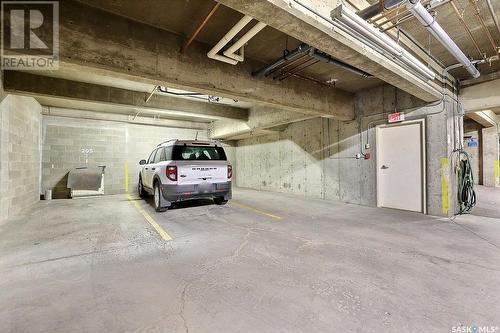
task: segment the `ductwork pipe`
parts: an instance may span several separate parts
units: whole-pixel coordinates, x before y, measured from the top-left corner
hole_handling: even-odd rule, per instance
[[[421,75],[431,80],[435,79],[435,73],[431,70],[423,63],[403,48],[395,41],[386,34],[381,32],[373,26],[369,24],[355,13],[345,7],[346,6],[341,5],[334,9],[331,14],[332,18],[341,22],[349,28],[353,30],[371,43],[373,43],[382,49],[388,52]]]
[[[304,43],[302,43],[294,50],[284,56],[273,63],[259,70],[252,73],[253,76],[258,76],[264,73],[266,76],[275,69],[294,59],[303,54],[306,54],[315,59],[323,62],[335,65],[343,69],[366,78],[372,77],[372,75],[357,68],[348,64],[335,59],[329,55],[321,52],[314,48]],[[294,73],[290,75],[297,74]]]
[[[474,78],[480,77],[480,73],[472,63],[449,36],[442,28],[432,16],[423,6],[419,0],[410,0],[407,4],[407,8],[436,39],[453,55]]]
[[[366,78],[372,77],[372,75],[346,63],[339,61],[326,54],[324,54],[315,49],[312,49],[309,53],[310,56],[316,59],[326,63],[332,64],[350,72]]]
[[[252,76],[257,76],[268,73],[269,72],[278,67],[295,58],[300,55],[305,53],[309,51],[312,47],[304,43],[302,43],[293,51],[287,54],[275,62],[252,73]]]
[[[240,62],[244,60],[244,57],[235,53],[238,50],[243,47],[246,43],[263,29],[264,29],[267,25],[261,22],[259,22],[246,33],[237,41],[230,47],[222,53],[225,55],[225,56],[236,60]]]
[[[207,54],[208,57],[212,59],[228,63],[234,65],[238,64],[238,61],[229,57],[217,54],[222,48],[226,45],[246,26],[253,18],[247,15],[245,15],[237,24],[226,33],[222,38]]]

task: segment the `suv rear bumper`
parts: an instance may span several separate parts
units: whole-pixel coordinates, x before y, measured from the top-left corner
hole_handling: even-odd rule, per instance
[[[171,203],[180,201],[201,198],[224,197],[224,200],[230,200],[232,197],[232,181],[227,182],[207,184],[179,185],[174,185],[162,184],[161,187],[164,201],[163,204],[168,207]]]

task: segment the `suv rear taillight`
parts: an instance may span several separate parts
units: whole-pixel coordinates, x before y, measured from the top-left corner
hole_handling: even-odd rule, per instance
[[[232,167],[233,166],[229,165],[227,167],[227,175],[228,179],[231,179],[232,177],[233,172],[232,171]]]
[[[173,181],[177,181],[177,167],[175,166],[168,166],[166,170],[166,175],[169,180]]]

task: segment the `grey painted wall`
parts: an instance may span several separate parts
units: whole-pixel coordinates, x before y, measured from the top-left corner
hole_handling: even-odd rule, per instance
[[[353,178],[360,176],[359,172],[362,168],[362,163],[371,165],[372,161],[358,160],[352,158],[359,150],[356,122],[339,122],[333,119],[317,118],[292,124],[282,132],[270,135],[251,138],[239,141],[236,151],[237,168],[235,173],[237,185],[256,189],[298,194],[308,197],[342,201],[361,204],[369,200],[370,194],[361,195],[362,188],[359,180],[354,187]],[[355,169],[357,174],[352,173]]]
[[[138,162],[142,159],[147,159],[150,153],[157,144],[163,141],[174,138],[185,139],[194,139],[197,131],[192,129],[172,128],[105,121],[56,117],[43,115],[43,137],[42,190],[53,189],[54,198],[69,197],[67,186],[67,174],[73,168],[85,166],[94,167],[98,165],[106,165],[105,180],[105,194],[112,194],[125,193],[125,164],[128,164],[129,190],[135,192],[138,179],[139,167]],[[199,130],[198,139],[207,139],[207,131]],[[230,148],[227,155],[231,156]],[[84,153],[90,149],[91,153]]]
[[[40,168],[40,138],[41,106],[34,98],[7,95],[0,104],[0,221],[4,221],[9,217],[27,210],[32,205],[39,200]]]
[[[453,111],[451,102],[430,107],[421,107],[422,103],[409,95],[387,85],[368,90],[356,96],[355,106],[359,121],[341,122],[333,119],[319,118],[299,122],[289,125],[284,131],[269,135],[254,137],[238,141],[236,152],[237,167],[235,172],[237,185],[242,187],[296,194],[304,196],[372,206],[376,206],[376,160],[375,125],[386,123],[387,114],[394,111],[397,105],[399,110],[415,107],[407,112],[408,119],[426,119],[426,147],[427,213],[434,215],[447,215],[454,212],[456,185],[451,171],[452,158],[443,167],[442,160],[451,156],[454,140],[453,131]],[[371,158],[367,160],[353,158],[368,140],[371,146]],[[448,188],[443,191],[442,175]],[[448,213],[444,210],[446,199],[448,203]],[[359,130],[361,124],[362,140]]]

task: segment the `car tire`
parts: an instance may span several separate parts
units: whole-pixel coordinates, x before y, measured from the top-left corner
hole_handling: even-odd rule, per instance
[[[224,197],[216,197],[213,199],[215,204],[220,205],[225,205],[228,201],[229,200],[225,200]]]
[[[141,198],[146,198],[148,194],[144,188],[142,181],[142,179],[139,175],[138,188],[138,193]]]
[[[154,187],[154,203],[155,211],[158,212],[164,212],[168,209],[166,207],[162,207],[161,204],[161,191],[159,182],[155,182]]]

